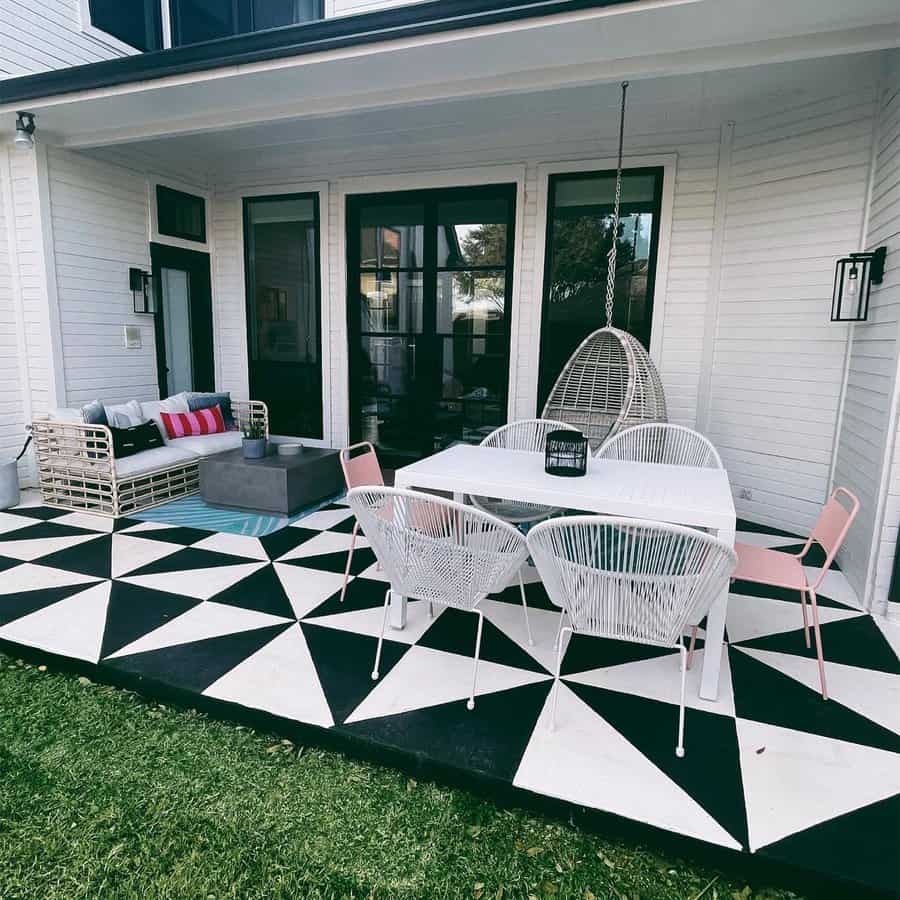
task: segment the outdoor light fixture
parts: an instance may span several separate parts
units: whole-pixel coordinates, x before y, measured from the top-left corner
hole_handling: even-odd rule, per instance
[[[872,252],[852,253],[847,257],[838,260],[836,266],[831,317],[831,321],[863,321],[867,319],[870,289],[872,284],[882,284],[887,248],[883,245]]]
[[[156,310],[152,288],[152,279],[150,274],[138,268],[129,268],[129,285],[133,295],[134,312],[138,314],[154,314]]]
[[[547,434],[545,440],[545,472],[552,475],[571,477],[584,476],[587,470],[588,440],[581,432],[570,430],[554,430]]]
[[[14,140],[15,146],[20,149],[30,149],[34,147],[35,116],[32,112],[18,111],[16,115],[15,137]]]

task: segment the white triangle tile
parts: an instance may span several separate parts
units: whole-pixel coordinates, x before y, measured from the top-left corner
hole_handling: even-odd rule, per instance
[[[776,548],[790,546],[795,546],[804,542],[804,538],[793,538],[762,533],[743,531],[737,531],[734,541],[764,548]]]
[[[755,851],[795,833],[891,796],[900,792],[900,755],[861,745],[738,718],[736,722],[749,831],[750,849]]]
[[[118,578],[130,572],[184,549],[182,545],[161,541],[145,539],[126,533],[114,533],[112,537],[111,572],[113,578]]]
[[[829,698],[900,735],[900,675],[829,662],[826,642],[826,675]],[[818,665],[815,659],[784,653],[742,647],[737,649],[801,683],[817,693],[820,689]]]
[[[126,582],[155,590],[206,600],[211,598],[262,568],[265,562],[250,563],[210,567],[171,572],[126,576],[120,579]]]
[[[212,602],[206,602],[197,605],[105,658],[109,659],[191,642],[284,623],[291,620],[285,618],[229,605]]]
[[[268,561],[268,556],[259,539],[255,537],[220,532],[215,533],[191,545],[191,547],[258,560]]]
[[[470,695],[473,659],[461,655],[417,646],[413,646],[381,680],[347,719],[347,723],[386,716],[464,699]],[[548,676],[483,660],[479,663],[476,696],[547,680]]]
[[[350,509],[345,507],[340,509],[330,510],[319,510],[308,515],[291,524],[294,527],[298,527],[319,530],[325,530],[339,524],[353,515]]]
[[[302,618],[341,589],[343,582],[343,574],[304,568],[299,566],[275,562],[274,568],[298,619]]]
[[[578,804],[609,812],[671,831],[737,850],[742,848],[714,819],[635,747],[562,683],[560,689],[557,723],[555,731],[549,729],[553,691],[549,694],[513,781],[515,786]]]
[[[822,583],[819,587],[817,593],[823,596],[857,609],[862,609],[855,591],[850,585],[846,577],[842,572],[835,570],[830,570],[825,573]],[[822,569],[816,567],[804,566],[804,570],[809,583],[813,584],[820,574]]]
[[[795,603],[781,600],[748,596],[732,593],[729,598],[726,620],[726,626],[730,644],[770,635],[802,629],[803,625],[802,609],[799,600]],[[860,616],[858,612],[826,606],[818,606],[820,624]],[[811,610],[808,610],[811,624]]]
[[[280,561],[348,551],[351,543],[351,535],[337,532],[321,532],[321,533],[299,545],[279,558]],[[369,546],[368,542],[363,536],[358,536],[355,545],[356,549]]]
[[[111,582],[103,581],[65,599],[13,621],[0,629],[0,638],[68,657],[95,663],[99,660],[107,613]]]
[[[101,580],[95,577],[66,571],[47,566],[42,566],[38,564],[25,563],[2,573],[0,581],[0,595],[36,590],[82,584],[86,585]]]
[[[383,568],[379,567],[379,565],[376,561],[360,573],[357,577],[372,580],[379,581],[387,585],[389,580]]]
[[[900,661],[900,621],[894,621],[879,615],[873,615],[873,620],[893,650]]]
[[[206,696],[237,703],[245,707],[262,710],[283,717],[328,728],[334,724],[329,705],[320,684],[315,666],[299,625],[295,624],[224,675],[203,692]]]
[[[677,705],[680,697],[680,675],[679,652],[670,655],[593,670],[564,677],[570,681]],[[735,711],[731,676],[727,653],[723,654],[719,682],[719,693],[716,701],[708,701],[700,698],[699,692],[703,661],[703,649],[695,652],[691,669],[687,673],[685,700],[687,707],[733,717]]]
[[[550,672],[555,672],[557,655],[555,645],[556,636],[559,624],[560,612],[529,608],[528,615],[534,642],[533,646],[529,645],[522,606],[517,604],[487,599],[478,606],[489,620]]]
[[[56,552],[77,546],[91,540],[96,540],[100,536],[97,532],[91,534],[62,537],[27,539],[0,542],[0,556],[26,561],[33,561]]]
[[[177,527],[167,523],[154,521],[143,521],[123,529],[118,533],[133,534],[145,531],[161,530],[170,528]]]
[[[373,608],[306,619],[307,623],[370,636],[377,638],[380,634],[384,612],[383,605]],[[406,628],[400,629],[392,628],[389,620],[384,633],[386,639],[407,644],[415,644],[435,621],[429,616],[427,601],[408,600]],[[443,608],[434,606],[435,619],[443,612]]]
[[[55,524],[59,524],[82,528],[105,533],[110,533],[114,530],[115,518],[80,512],[74,512],[59,517],[52,520]]]
[[[41,520],[23,516],[16,515],[4,512],[0,512],[0,534],[14,531],[39,524]]]

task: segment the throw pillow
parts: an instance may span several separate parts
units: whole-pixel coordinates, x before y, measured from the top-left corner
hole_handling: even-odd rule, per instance
[[[195,412],[179,413],[160,412],[161,417],[169,439],[175,439],[184,437],[223,433],[226,429],[220,407],[216,406],[210,409],[203,409]]]
[[[100,425],[104,426],[109,424],[104,406],[101,401],[98,399],[86,404],[81,407],[81,411],[82,419],[85,424]]]
[[[165,446],[156,422],[149,421],[140,424],[125,428],[110,426],[110,432],[112,436],[114,458],[119,459],[127,457],[146,450]]]
[[[104,407],[107,420],[109,425],[118,428],[126,428],[140,424],[145,421],[140,404],[135,400],[131,400],[124,404],[113,405]]]
[[[190,411],[194,411],[212,408],[218,405],[220,407],[227,430],[234,430],[234,420],[231,405],[231,400],[230,393],[196,393],[188,395],[188,405]]]

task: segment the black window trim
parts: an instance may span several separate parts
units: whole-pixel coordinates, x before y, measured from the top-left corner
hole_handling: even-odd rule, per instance
[[[161,237],[174,238],[199,245],[207,245],[207,200],[205,196],[188,192],[163,183],[156,183],[155,188],[156,218],[156,232]],[[200,237],[189,233],[172,230],[164,231],[162,225],[160,213],[161,204],[160,202],[161,192],[177,195],[199,201],[202,209]]]

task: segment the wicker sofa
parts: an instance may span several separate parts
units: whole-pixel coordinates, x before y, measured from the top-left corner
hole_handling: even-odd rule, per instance
[[[107,426],[83,424],[78,410],[58,410],[53,415],[33,420],[32,429],[42,498],[45,505],[115,517],[122,516],[165,503],[170,500],[198,492],[200,458],[240,446],[243,428],[250,423],[261,423],[268,436],[268,409],[261,401],[231,399],[232,411],[238,431],[178,439],[158,448],[147,450],[118,460],[113,457],[111,432]],[[151,419],[160,403],[141,404]]]

